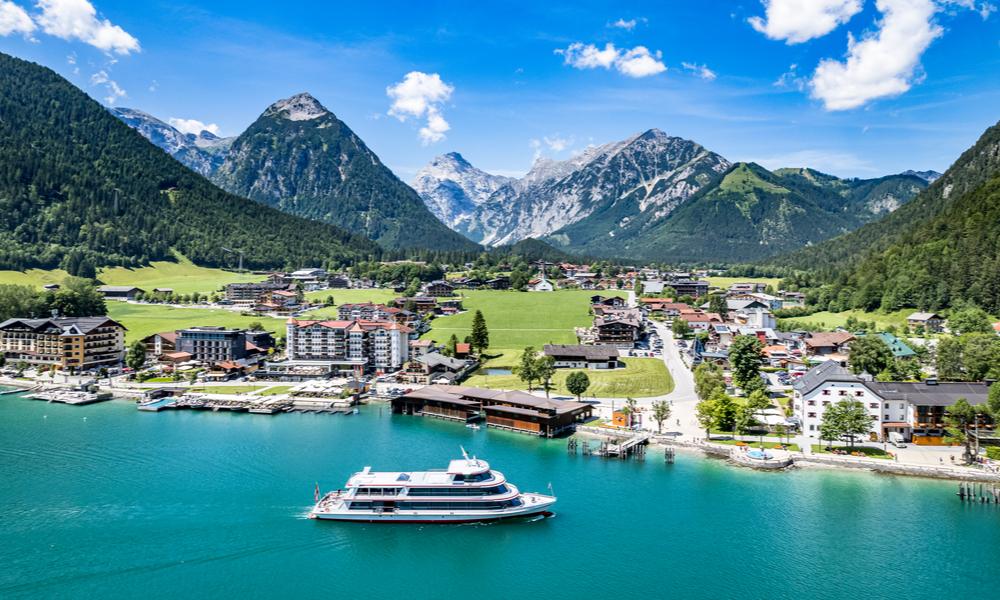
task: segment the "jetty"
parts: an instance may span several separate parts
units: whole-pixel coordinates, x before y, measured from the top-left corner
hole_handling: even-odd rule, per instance
[[[608,439],[602,439],[596,446],[591,444],[589,440],[572,438],[567,442],[567,451],[574,454],[580,449],[584,456],[596,455],[606,458],[615,458],[622,459],[635,458],[639,460],[644,460],[647,445],[652,437],[652,433],[641,432],[625,437],[612,436]],[[668,462],[674,461],[672,455]]]
[[[109,400],[113,398],[112,394],[105,392],[101,393],[59,389],[53,390],[45,390],[32,393],[26,396],[28,399],[40,400],[52,403],[60,403],[70,405],[79,406],[86,405]]]

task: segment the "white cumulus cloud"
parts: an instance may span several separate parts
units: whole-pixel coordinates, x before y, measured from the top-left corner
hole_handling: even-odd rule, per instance
[[[37,5],[41,12],[37,17],[37,22],[45,33],[67,40],[79,40],[103,51],[124,55],[140,51],[140,45],[138,40],[119,26],[112,24],[109,20],[99,18],[93,5],[88,0],[39,0]]]
[[[219,126],[213,123],[207,124],[196,119],[185,119],[172,117],[168,119],[168,123],[182,133],[198,134],[202,131],[208,131],[213,134],[219,135]]]
[[[933,17],[938,8],[932,0],[877,0],[876,7],[882,15],[876,32],[864,36],[859,40],[849,33],[846,60],[824,59],[819,63],[809,84],[812,97],[821,100],[827,110],[845,110],[855,108],[877,98],[897,96],[909,90],[918,77],[921,56],[933,41],[942,34],[943,29],[933,22]]]
[[[445,133],[450,130],[450,126],[441,113],[441,107],[451,96],[455,88],[443,81],[439,74],[414,71],[407,74],[403,80],[387,88],[386,93],[392,101],[388,114],[404,121],[410,117],[426,119],[425,124],[419,131],[419,136],[425,145],[445,139]]]
[[[682,67],[697,76],[705,80],[710,81],[714,80],[717,76],[715,72],[708,68],[707,65],[694,63],[682,62]]]
[[[637,19],[624,20],[626,19],[619,18],[618,20],[610,24],[610,27],[618,28],[623,29],[627,31],[632,31],[636,27],[637,23]]]
[[[577,69],[614,68],[619,72],[629,77],[640,78],[658,74],[663,72],[667,69],[662,60],[662,53],[658,51],[652,52],[644,46],[637,46],[629,50],[618,49],[611,43],[607,43],[602,50],[593,44],[584,44],[580,42],[574,42],[564,49],[556,49],[555,53],[564,56],[564,63]]]
[[[109,74],[104,69],[93,74],[90,80],[92,85],[99,85],[104,87],[108,95],[103,98],[107,104],[112,105],[119,99],[127,96],[126,92],[117,82],[110,78]]]
[[[21,34],[27,37],[36,29],[36,25],[25,10],[15,3],[4,0],[0,0],[0,36],[5,36],[13,34]]]
[[[755,16],[747,19],[751,26],[771,39],[784,40],[789,44],[796,44],[826,35],[849,20],[862,9],[863,0],[762,0],[765,10],[765,18]]]

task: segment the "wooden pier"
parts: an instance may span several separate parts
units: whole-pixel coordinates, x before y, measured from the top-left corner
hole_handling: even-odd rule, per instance
[[[575,455],[579,449],[583,456],[597,455],[606,458],[617,458],[623,460],[634,457],[638,460],[644,460],[648,443],[653,435],[649,433],[639,433],[616,443],[604,438],[595,447],[589,440],[572,438],[567,443],[567,451]]]
[[[995,485],[971,482],[963,482],[958,484],[958,490],[957,495],[962,502],[1000,505],[1000,488]]]

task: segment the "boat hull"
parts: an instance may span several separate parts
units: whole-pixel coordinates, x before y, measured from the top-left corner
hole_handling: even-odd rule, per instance
[[[314,519],[336,521],[372,523],[425,523],[434,523],[447,524],[488,522],[553,514],[549,510],[556,501],[555,497],[536,494],[523,494],[521,497],[524,502],[523,506],[496,511],[442,511],[438,513],[430,511],[415,511],[407,510],[376,513],[369,511],[354,511],[339,507],[323,509],[318,506],[308,516]]]

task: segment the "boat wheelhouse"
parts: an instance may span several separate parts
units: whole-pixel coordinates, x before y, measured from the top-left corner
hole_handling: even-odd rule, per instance
[[[492,470],[486,461],[466,455],[463,449],[463,458],[451,461],[447,470],[403,472],[374,472],[368,467],[350,478],[343,489],[326,493],[320,498],[317,486],[317,501],[310,515],[312,519],[371,522],[450,523],[479,522],[546,514],[556,500],[555,496],[523,492],[506,480],[502,472]]]

